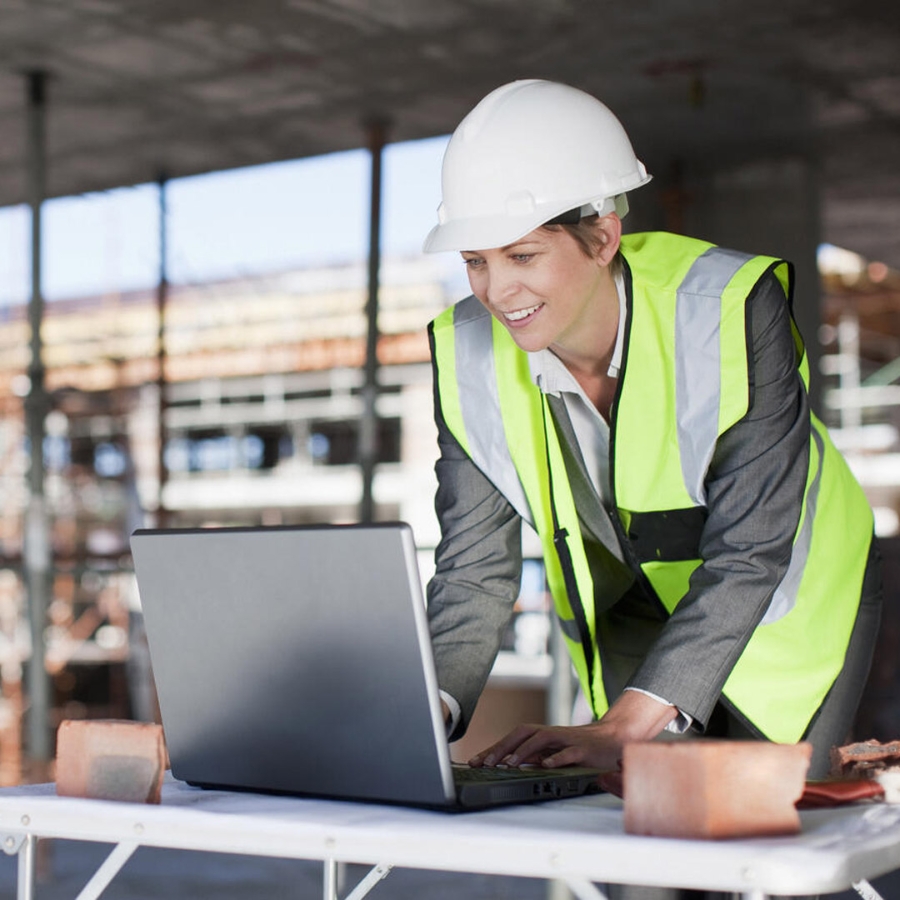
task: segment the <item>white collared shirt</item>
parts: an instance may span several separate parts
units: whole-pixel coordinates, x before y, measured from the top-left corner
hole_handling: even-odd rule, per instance
[[[532,379],[543,393],[562,397],[574,431],[591,482],[602,502],[607,506],[611,499],[611,491],[609,481],[609,426],[592,402],[587,397],[581,386],[562,361],[549,349],[527,354]],[[618,377],[622,361],[626,312],[626,299],[623,276],[618,272],[615,279],[619,303],[619,312],[616,341],[607,374],[611,377]]]

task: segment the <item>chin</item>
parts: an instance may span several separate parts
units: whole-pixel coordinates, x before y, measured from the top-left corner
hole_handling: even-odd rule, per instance
[[[518,333],[510,329],[508,329],[511,336],[518,347],[522,350],[529,353],[538,352],[545,349],[549,346],[549,342],[536,336],[529,336]]]

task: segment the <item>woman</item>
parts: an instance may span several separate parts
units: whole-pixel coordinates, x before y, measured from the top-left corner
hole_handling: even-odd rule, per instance
[[[472,765],[520,764],[616,766],[623,744],[669,731],[814,744],[813,775],[827,771],[829,747],[847,735],[868,671],[880,613],[880,581],[869,504],[808,406],[806,354],[790,315],[792,273],[789,264],[663,233],[622,236],[626,192],[650,181],[620,124],[602,103],[573,87],[542,81],[520,81],[499,88],[482,100],[455,130],[444,159],[439,223],[425,241],[426,251],[459,250],[474,293],[431,324],[440,450],[436,507],[443,531],[429,592],[429,613],[438,674],[452,738],[462,735],[485,683],[519,589],[522,519],[538,531],[557,616],[595,722],[566,728],[522,726],[473,758]]]

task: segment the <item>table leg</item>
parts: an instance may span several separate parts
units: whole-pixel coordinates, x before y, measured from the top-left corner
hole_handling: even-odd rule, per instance
[[[385,878],[390,873],[392,866],[385,864],[379,864],[372,868],[367,874],[347,896],[344,900],[362,900],[372,889],[375,885]]]
[[[553,879],[547,882],[546,900],[571,900],[572,893],[564,881]]]
[[[18,852],[17,869],[17,900],[34,900],[36,868],[36,847],[37,839],[33,834],[25,835]]]
[[[338,900],[338,887],[337,883],[338,877],[338,865],[336,860],[332,859],[327,859],[323,861],[323,900]]]
[[[579,900],[607,900],[607,895],[593,883],[584,879],[566,878],[564,883],[575,897]]]
[[[390,873],[392,866],[384,863],[375,866],[367,873],[347,896],[344,900],[361,900],[382,880]],[[335,860],[327,859],[323,861],[323,900],[338,900],[339,887],[338,882],[338,864]]]
[[[76,900],[96,900],[109,884],[122,867],[133,854],[139,845],[131,842],[124,842],[115,846],[107,858],[94,874],[79,894]]]
[[[868,880],[862,879],[861,880],[853,883],[852,886],[863,899],[864,900],[883,900],[883,899],[879,892],[875,890]]]

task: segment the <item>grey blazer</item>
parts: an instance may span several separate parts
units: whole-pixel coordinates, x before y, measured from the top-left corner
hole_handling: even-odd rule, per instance
[[[591,484],[562,401],[551,397],[550,404],[564,451],[596,588],[597,637],[610,703],[627,685],[655,693],[691,716],[700,730],[706,726],[729,673],[764,613],[787,567],[799,515],[808,465],[810,425],[807,395],[797,371],[788,309],[780,286],[771,274],[758,285],[747,303],[750,341],[750,405],[747,414],[720,439],[707,476],[708,514],[699,545],[703,563],[693,575],[690,590],[670,618],[657,599],[644,588],[627,548],[620,544],[605,507]],[[518,594],[521,569],[521,522],[516,512],[466,455],[445,425],[436,399],[440,457],[436,465],[438,485],[435,504],[443,535],[436,551],[436,572],[428,587],[428,611],[440,686],[460,703],[462,714],[455,738],[465,729],[489,673]]]

